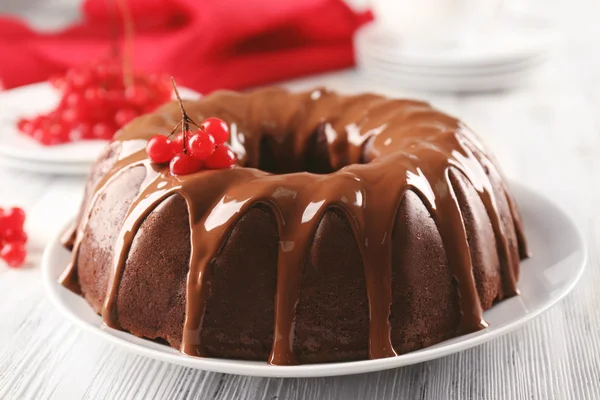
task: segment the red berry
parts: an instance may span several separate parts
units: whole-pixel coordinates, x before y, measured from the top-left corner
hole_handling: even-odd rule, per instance
[[[40,128],[44,129],[48,128],[51,122],[50,117],[47,115],[39,115],[32,120],[32,123],[34,127],[34,131]]]
[[[125,99],[134,105],[138,106],[142,106],[147,105],[151,98],[148,89],[142,86],[130,86],[125,89]]]
[[[51,138],[47,133],[45,129],[41,128],[36,128],[38,129],[35,129],[32,135],[33,139],[34,139],[43,145],[51,145],[52,143]]]
[[[217,147],[212,155],[206,159],[205,164],[206,167],[212,169],[222,169],[229,168],[235,165],[237,160],[235,155],[229,147],[225,145],[222,145]]]
[[[21,229],[10,229],[5,232],[4,231],[3,237],[2,237],[5,242],[12,243],[26,243],[28,239],[28,237],[26,233]]]
[[[111,107],[117,108],[121,106],[124,102],[125,100],[122,91],[113,89],[111,89],[107,91],[106,95],[106,99],[108,103],[110,103]]]
[[[21,131],[23,131],[23,129],[29,122],[29,120],[25,118],[20,118],[17,122],[17,128]]]
[[[0,256],[10,267],[17,268],[23,265],[26,257],[26,249],[23,244],[15,243],[6,243],[0,251]]]
[[[64,124],[68,126],[72,126],[74,125],[82,119],[82,116],[79,110],[75,108],[67,108],[63,110],[62,110],[60,114],[60,120],[62,120]]]
[[[25,118],[20,118],[17,124],[17,128],[23,133],[29,136],[31,136],[35,130],[35,126],[32,120]]]
[[[54,142],[63,143],[67,141],[69,137],[68,134],[69,133],[67,129],[62,125],[58,123],[52,123],[54,124],[50,125],[48,129],[46,134],[50,136]]]
[[[13,207],[6,210],[2,210],[0,213],[0,226],[3,232],[10,230],[23,230],[23,224],[25,224],[25,211],[21,208],[17,207]]]
[[[177,153],[173,158],[170,163],[170,170],[173,175],[185,175],[197,172],[201,170],[203,164],[201,160],[192,156],[188,154],[182,153]]]
[[[76,141],[88,139],[93,139],[92,132],[92,126],[88,123],[83,122],[76,125],[69,133],[69,141]]]
[[[188,149],[190,154],[195,157],[201,159],[205,159],[211,155],[215,150],[215,141],[212,135],[205,131],[199,131],[188,137]]]
[[[95,67],[94,72],[96,76],[99,80],[104,81],[114,78],[120,77],[121,73],[121,68],[120,64],[109,60],[110,61],[99,62]]]
[[[91,74],[87,71],[82,69],[77,69],[73,68],[68,71],[67,70],[66,79],[71,86],[75,88],[82,88],[91,84],[92,82],[92,78]]]
[[[57,89],[62,90],[66,85],[66,80],[64,76],[58,76],[58,75],[50,78],[49,80],[52,86]]]
[[[92,135],[94,139],[108,140],[112,139],[112,137],[114,133],[114,129],[109,125],[106,123],[101,122],[94,124],[92,127]]]
[[[184,137],[182,133],[178,134],[177,134],[174,141],[173,140],[173,144],[176,150],[177,150],[176,153],[182,152],[183,151]],[[187,132],[186,136],[188,136],[189,132]]]
[[[162,163],[166,163],[172,160],[176,154],[176,150],[171,140],[165,136],[161,135],[158,135],[151,138],[148,142],[146,146],[146,152],[149,158],[152,162],[160,164]]]
[[[83,101],[82,98],[81,94],[77,92],[68,92],[63,99],[63,103],[68,107],[72,108],[79,107],[81,106]]]
[[[119,109],[115,115],[115,122],[117,126],[121,127],[125,125],[138,116],[138,113],[133,109]]]
[[[107,96],[107,92],[104,88],[100,87],[90,87],[85,89],[83,93],[83,97],[86,102],[91,103],[97,105],[103,101]]]
[[[201,129],[206,131],[213,136],[216,146],[224,143],[228,140],[229,136],[229,128],[226,122],[218,118],[211,117],[204,120],[201,125]]]

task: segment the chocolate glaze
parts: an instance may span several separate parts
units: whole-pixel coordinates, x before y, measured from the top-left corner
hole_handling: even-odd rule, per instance
[[[211,270],[208,266],[241,216],[259,203],[273,210],[279,232],[274,337],[269,363],[280,365],[295,364],[294,345],[295,314],[305,260],[319,222],[326,211],[333,207],[339,209],[349,221],[363,260],[369,307],[369,358],[379,358],[397,355],[391,341],[390,324],[392,257],[392,233],[401,201],[408,189],[420,197],[437,225],[459,296],[461,333],[472,332],[486,327],[474,279],[472,262],[463,217],[449,173],[450,169],[458,171],[473,185],[486,209],[496,239],[505,296],[517,294],[518,258],[512,257],[489,175],[500,173],[478,139],[462,122],[431,108],[427,103],[409,100],[392,100],[372,94],[341,96],[323,89],[294,94],[280,88],[268,88],[245,94],[223,91],[212,94],[196,102],[185,102],[187,113],[196,120],[215,115],[227,121],[231,128],[231,146],[238,155],[238,166],[229,170],[207,171],[179,177],[170,174],[167,166],[153,165],[146,157],[144,145],[152,135],[168,133],[180,118],[178,104],[168,104],[156,113],[139,118],[118,133],[112,146],[120,147],[118,159],[96,183],[89,203],[91,208],[108,183],[124,171],[141,165],[147,170],[140,192],[129,208],[114,249],[113,267],[102,311],[103,322],[114,328],[120,328],[115,311],[117,294],[130,247],[142,222],[160,203],[174,194],[180,194],[187,204],[190,222],[191,244],[185,318],[181,351],[191,355],[203,355],[200,338]],[[72,237],[73,258],[60,279],[63,285],[77,291],[76,262],[83,235],[90,216],[83,214]],[[520,218],[511,198],[503,187],[515,225],[520,255],[525,258],[527,251]],[[313,163],[315,142],[326,140],[326,160]],[[265,166],[265,149],[269,149],[274,160],[267,169],[288,173],[273,174],[256,168]],[[302,172],[310,164],[316,172],[335,171],[325,174]]]

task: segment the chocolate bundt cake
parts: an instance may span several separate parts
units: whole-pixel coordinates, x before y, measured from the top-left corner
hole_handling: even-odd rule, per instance
[[[137,119],[120,131],[93,168],[72,237],[72,261],[61,277],[61,283],[82,295],[109,326],[147,338],[163,340],[188,355],[268,361],[277,365],[383,358],[408,352],[486,327],[482,312],[498,301],[516,294],[520,260],[528,254],[519,215],[494,160],[471,130],[459,121],[415,100],[394,100],[372,94],[344,96],[321,89],[294,94],[279,88],[267,88],[245,94],[221,90],[196,101],[184,102],[188,114],[197,121],[213,115],[230,124],[231,145],[239,160],[237,168],[205,171],[174,177],[167,167],[150,163],[144,150],[150,136],[169,133],[179,120],[180,110],[176,103],[166,105],[157,112]]]

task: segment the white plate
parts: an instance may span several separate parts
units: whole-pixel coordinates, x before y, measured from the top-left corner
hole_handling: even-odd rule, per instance
[[[540,66],[548,60],[548,55],[540,55],[517,63],[477,67],[453,68],[442,66],[418,66],[400,64],[378,56],[367,49],[355,48],[355,56],[360,64],[367,64],[378,65],[384,68],[403,74],[413,74],[421,76],[445,76],[452,77],[475,76],[486,76],[523,71]]]
[[[386,85],[412,89],[429,91],[474,92],[500,90],[518,87],[528,82],[537,75],[539,68],[532,68],[527,70],[487,76],[467,76],[426,75],[415,73],[401,73],[384,68],[379,65],[365,64],[358,58],[357,64],[367,77],[376,82],[380,82]]]
[[[43,174],[60,175],[88,175],[92,164],[86,163],[66,163],[62,164],[58,163],[50,162],[31,161],[0,156],[0,167],[5,167],[18,170]]]
[[[366,49],[382,58],[398,64],[417,67],[425,67],[468,68],[519,63],[541,54],[546,54],[554,45],[558,38],[554,30],[542,22],[524,19],[504,19],[471,36],[469,40],[456,45],[407,47],[400,36],[387,30],[375,21],[361,28],[354,36],[354,44],[356,48]]]
[[[128,333],[107,328],[82,297],[77,296],[57,283],[57,279],[67,263],[70,253],[61,246],[58,237],[49,243],[43,256],[42,269],[45,289],[54,305],[74,324],[132,352],[153,358],[184,366],[225,373],[272,377],[312,377],[354,374],[389,369],[434,359],[467,349],[498,337],[520,326],[549,308],[566,295],[575,285],[584,270],[587,253],[583,236],[571,219],[559,208],[542,196],[519,185],[511,185],[522,214],[532,257],[522,263],[519,285],[520,295],[501,302],[485,313],[485,319],[490,323],[490,327],[478,332],[451,339],[430,347],[393,358],[337,363],[291,366],[272,366],[262,362],[201,358],[183,355],[173,348],[133,336]]]
[[[43,146],[32,139],[18,132],[16,125],[18,118],[34,116],[40,113],[49,111],[59,102],[59,93],[47,82],[42,82],[0,92],[0,157],[6,157],[34,162],[52,162],[63,165],[70,163],[86,163],[90,165],[95,161],[107,142],[99,140],[77,142],[54,146]],[[185,98],[189,99],[198,98],[199,94],[189,89],[180,88],[180,94]]]

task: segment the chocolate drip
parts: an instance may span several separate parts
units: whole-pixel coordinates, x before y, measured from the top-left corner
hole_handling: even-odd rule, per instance
[[[157,113],[137,119],[116,136],[116,140],[125,151],[98,183],[90,203],[91,208],[106,186],[124,170],[141,165],[147,169],[146,178],[129,209],[114,248],[112,271],[102,312],[106,325],[119,328],[116,304],[121,278],[132,242],[145,217],[165,199],[174,194],[180,194],[188,206],[191,243],[186,301],[186,310],[181,351],[193,355],[205,355],[200,338],[211,277],[211,264],[240,218],[253,206],[264,204],[273,211],[279,231],[274,337],[269,363],[280,365],[295,364],[294,339],[296,309],[300,296],[300,285],[307,254],[321,218],[332,207],[339,208],[349,221],[362,256],[369,304],[369,357],[377,358],[394,356],[389,319],[392,300],[392,234],[399,206],[407,190],[411,190],[421,198],[438,228],[460,299],[460,332],[471,332],[486,327],[474,279],[471,256],[462,214],[449,174],[452,168],[462,173],[478,192],[487,212],[496,238],[503,279],[504,294],[515,294],[518,263],[511,255],[504,225],[498,210],[498,203],[488,172],[497,170],[475,135],[456,120],[433,109],[425,103],[406,100],[389,100],[377,95],[342,96],[320,89],[307,93],[291,94],[283,89],[269,88],[246,94],[222,91],[184,105],[195,121],[210,116],[222,117],[231,125],[231,146],[239,156],[239,167],[230,170],[206,171],[181,177],[171,176],[167,167],[150,164],[143,148],[146,140],[156,134],[167,134],[174,125],[179,111],[177,104],[167,105]],[[328,157],[314,165],[329,165],[335,172],[322,175],[300,172],[277,175],[256,169],[261,163],[260,150],[266,139],[278,152],[278,161],[269,168],[276,169],[285,159],[284,171],[297,171],[303,169],[311,151]],[[76,262],[84,230],[90,217],[88,213],[80,218],[73,246],[73,259],[60,279],[63,285],[77,289]],[[520,219],[510,196],[504,190],[512,215],[521,256],[527,253]]]

